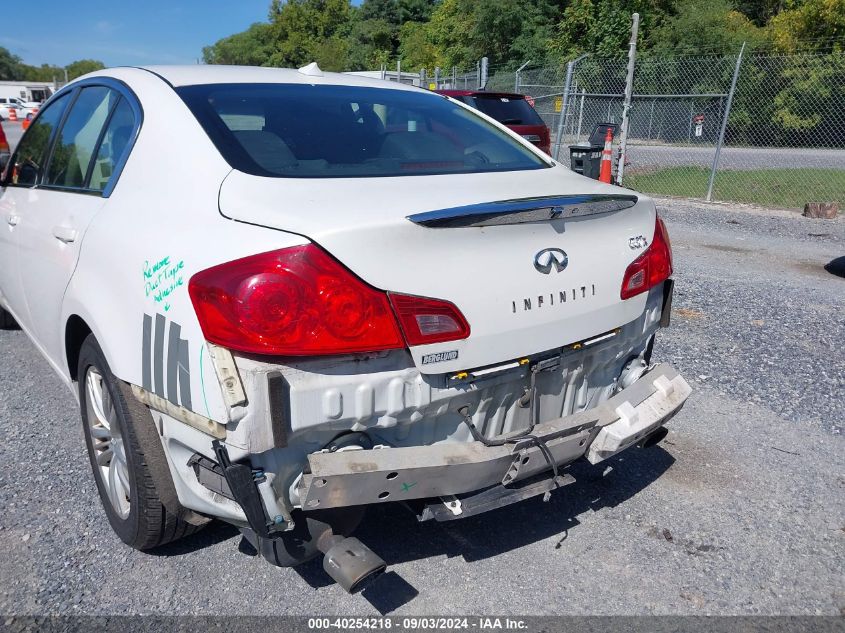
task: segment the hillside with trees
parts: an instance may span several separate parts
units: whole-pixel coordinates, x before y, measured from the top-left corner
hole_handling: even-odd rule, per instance
[[[357,7],[348,0],[273,0],[266,20],[204,48],[202,57],[206,63],[296,67],[316,60],[326,70],[354,70],[377,69],[383,64],[394,65],[399,58],[404,69],[471,68],[481,56],[488,56],[491,66],[500,69],[515,68],[529,59],[535,64],[556,65],[582,52],[611,57],[626,53],[631,12],[641,13],[640,51],[647,55],[690,55],[735,53],[744,41],[749,52],[840,52],[845,50],[845,0],[365,0]]]
[[[47,64],[36,66],[25,64],[19,56],[13,54],[5,48],[0,47],[0,80],[29,81],[47,82],[56,80],[60,82],[64,82],[66,70],[68,81],[88,73],[105,68],[101,61],[89,59],[77,60],[65,67],[61,67]]]

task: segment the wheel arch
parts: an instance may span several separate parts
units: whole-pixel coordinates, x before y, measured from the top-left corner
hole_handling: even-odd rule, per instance
[[[72,314],[66,321],[64,338],[65,354],[68,372],[72,382],[78,382],[78,370],[79,358],[82,345],[88,336],[92,334],[92,330],[83,318],[76,314]]]

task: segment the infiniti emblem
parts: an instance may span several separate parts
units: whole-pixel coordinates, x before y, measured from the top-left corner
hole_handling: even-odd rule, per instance
[[[562,271],[568,266],[568,256],[564,251],[558,248],[548,248],[540,251],[534,256],[534,266],[537,271],[544,274],[549,274],[554,269],[557,273]]]

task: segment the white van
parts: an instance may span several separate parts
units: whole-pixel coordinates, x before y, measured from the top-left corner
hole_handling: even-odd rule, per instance
[[[0,82],[0,103],[4,102],[3,100],[13,99],[19,101],[22,106],[37,105],[47,100],[53,93],[53,89],[44,82]]]

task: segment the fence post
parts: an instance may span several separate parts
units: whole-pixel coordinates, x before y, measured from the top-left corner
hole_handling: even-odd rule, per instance
[[[440,89],[441,71],[440,67],[435,67],[434,73],[435,73],[434,80],[435,86],[435,90]]]
[[[725,110],[715,152],[707,189],[706,200],[711,202],[715,178],[725,134],[734,95],[738,78],[745,46],[745,42],[743,42],[737,60],[732,80],[731,87],[727,99]]]
[[[648,114],[648,140],[651,141],[651,125],[654,120],[654,104],[657,99],[651,99],[651,110]]]
[[[639,22],[639,13],[632,13],[632,23],[631,36],[629,44],[629,51],[626,84],[624,96],[620,136],[619,157],[617,169],[617,184],[621,186],[623,181],[627,144],[634,75]]]
[[[427,89],[428,88],[427,81],[427,69],[421,68],[419,72],[419,79],[420,85],[419,87]]]
[[[397,82],[401,83],[401,59],[397,59]]]
[[[520,93],[520,77],[521,71],[525,69],[531,62],[531,60],[528,60],[515,71],[515,85],[514,92],[518,94]]]
[[[695,102],[691,97],[690,102],[690,111],[688,123],[688,144],[691,144],[692,124],[694,113],[694,106]]]
[[[567,70],[562,98],[562,102],[560,115],[556,137],[555,148],[553,156],[556,160],[560,161],[559,156],[563,133],[564,123],[568,108],[569,102],[569,93],[574,69],[578,62],[588,56],[588,54],[584,54],[579,57],[567,63]]]
[[[451,88],[453,89],[457,89],[457,67],[453,65],[452,72],[452,83]]]
[[[581,95],[579,113],[577,129],[575,136],[577,142],[580,138],[582,126],[583,118],[584,107],[585,97],[585,93],[582,89]]]
[[[482,57],[480,64],[480,76],[479,85],[478,89],[481,90],[485,89],[488,81],[488,77],[489,61],[487,56]]]

